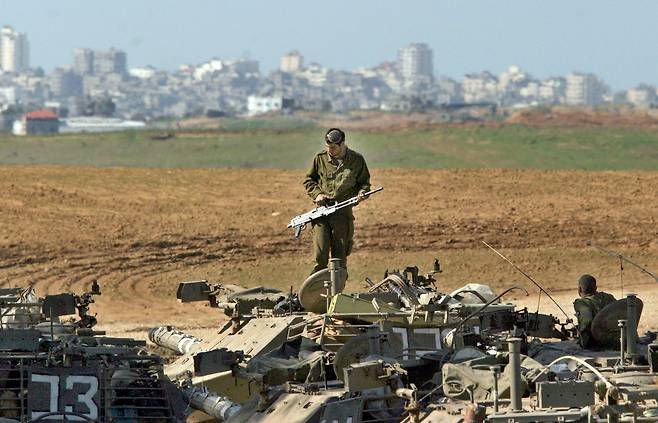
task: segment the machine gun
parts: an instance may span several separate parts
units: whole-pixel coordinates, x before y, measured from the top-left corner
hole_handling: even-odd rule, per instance
[[[90,329],[98,323],[95,315],[89,314],[89,305],[95,302],[94,297],[102,294],[98,282],[94,280],[91,287],[91,291],[79,295],[71,293],[67,293],[48,295],[43,299],[41,306],[43,316],[51,319],[57,317],[76,314],[76,310],[80,319],[74,324],[79,328]]]
[[[358,196],[353,197],[341,202],[330,205],[322,206],[317,207],[306,213],[293,217],[287,227],[290,228],[294,228],[296,238],[300,237],[301,231],[305,228],[307,224],[323,217],[328,216],[343,208],[355,205],[363,198],[367,198],[371,195],[384,189],[380,187],[372,190],[361,195],[361,198]]]
[[[177,292],[177,299],[182,302],[208,301],[211,307],[223,309],[225,314],[233,317],[251,315],[256,309],[259,314],[279,314],[301,310],[297,296],[272,288],[259,286],[248,289],[237,285],[228,284],[210,283],[204,279],[200,281],[189,281],[180,283]]]

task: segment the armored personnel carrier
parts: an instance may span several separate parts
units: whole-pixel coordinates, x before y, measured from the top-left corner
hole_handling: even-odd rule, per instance
[[[152,422],[184,422],[186,406],[180,392],[164,375],[161,357],[145,353],[145,341],[104,336],[105,332],[93,330],[97,322],[95,315],[89,314],[89,307],[94,301],[94,297],[101,294],[98,284],[94,282],[91,291],[80,295],[65,293],[40,298],[32,288],[0,288],[0,420],[24,422],[35,421]]]

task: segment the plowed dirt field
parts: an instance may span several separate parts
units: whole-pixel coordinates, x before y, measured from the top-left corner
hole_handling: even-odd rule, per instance
[[[193,332],[211,327],[224,319],[219,312],[201,304],[178,304],[174,296],[179,281],[200,279],[245,285],[272,285],[284,289],[299,285],[310,271],[310,235],[307,230],[299,241],[285,227],[291,217],[312,207],[301,186],[303,172],[276,170],[189,170],[15,166],[0,168],[0,286],[35,285],[41,295],[67,290],[81,293],[97,278],[103,291],[96,304],[101,327],[112,333],[144,337],[146,328],[168,323]],[[356,208],[356,250],[350,258],[349,290],[359,290],[365,277],[380,278],[384,270],[416,265],[428,272],[435,256],[440,259],[445,271],[439,276],[439,286],[447,291],[468,282],[487,282],[497,289],[517,284],[529,288],[532,297],[509,297],[536,309],[538,291],[509,265],[484,247],[482,240],[494,246],[542,284],[570,314],[576,280],[581,273],[595,274],[603,288],[616,295],[635,290],[647,303],[641,327],[658,323],[655,313],[658,283],[627,264],[620,279],[620,261],[586,245],[588,239],[601,247],[621,253],[658,272],[658,172],[603,172],[480,170],[457,171],[431,170],[374,170],[371,182],[386,189]],[[542,311],[556,312],[544,297],[541,301]]]

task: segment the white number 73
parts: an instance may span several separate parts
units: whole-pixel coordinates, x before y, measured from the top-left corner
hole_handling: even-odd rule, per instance
[[[98,391],[98,381],[95,376],[81,375],[70,375],[65,378],[65,390],[72,390],[75,385],[88,385],[89,387],[86,392],[77,395],[76,404],[82,404],[87,408],[88,412],[82,414],[92,421],[98,419],[98,407],[92,399]],[[49,411],[32,411],[31,419],[36,419],[46,414],[59,412],[59,384],[60,380],[59,376],[55,375],[32,374],[31,381],[34,383],[44,383],[50,385],[49,394]],[[67,416],[66,420],[76,420],[83,421],[86,419],[76,416]],[[73,412],[75,407],[66,405],[63,410],[66,412]],[[47,419],[54,419],[61,420],[61,416],[53,415],[44,418]]]

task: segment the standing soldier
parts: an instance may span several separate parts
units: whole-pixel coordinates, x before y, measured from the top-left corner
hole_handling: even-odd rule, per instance
[[[368,168],[362,155],[348,148],[345,141],[345,133],[337,128],[330,128],[325,135],[325,150],[316,155],[304,181],[304,186],[308,194],[317,206],[335,202],[341,202],[355,196],[359,196],[359,201],[366,199],[362,195],[370,190],[370,176]],[[351,207],[346,207],[329,216],[324,217],[313,223],[313,245],[316,264],[312,273],[327,268],[329,257],[340,258],[344,267],[346,267],[346,259],[352,249],[354,226],[354,218]]]
[[[579,298],[574,301],[574,308],[578,322],[578,329],[580,333],[579,342],[583,348],[587,348],[598,349],[608,347],[607,345],[599,345],[592,336],[591,329],[591,325],[594,318],[604,307],[611,303],[616,301],[615,297],[602,291],[597,291],[596,279],[592,275],[585,274],[580,277],[578,283],[578,290]]]

